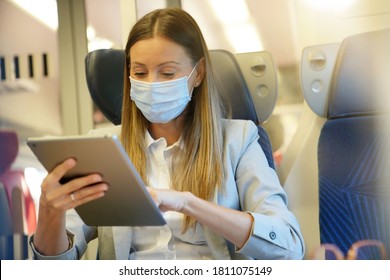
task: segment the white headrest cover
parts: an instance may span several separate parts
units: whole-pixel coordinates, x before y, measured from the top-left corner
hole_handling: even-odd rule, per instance
[[[354,115],[364,115],[376,113],[383,113],[389,109],[388,102],[390,93],[390,29],[383,30],[365,33],[349,37],[344,40],[340,48],[334,71],[328,110],[329,118],[343,117]]]
[[[260,52],[241,53],[237,54],[236,57],[242,73],[247,85],[253,101],[258,119],[260,123],[264,122],[271,116],[275,106],[277,98],[277,76],[276,67],[270,52],[266,51],[258,51]]]
[[[340,44],[336,43],[337,44],[326,44],[307,47],[302,51],[301,70],[301,82],[303,90],[304,99],[313,112],[322,117],[327,117],[329,94],[333,70]]]
[[[390,29],[382,30],[364,33],[348,37],[340,44],[330,44],[307,47],[303,51],[301,65],[301,75],[304,97],[310,108],[319,116],[329,118],[335,118],[359,115],[366,115],[386,112],[389,108],[388,104],[390,92]]]

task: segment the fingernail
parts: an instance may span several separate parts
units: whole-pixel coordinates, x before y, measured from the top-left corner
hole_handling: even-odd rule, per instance
[[[69,165],[73,165],[77,162],[76,161],[74,158],[70,158],[66,160],[66,164]]]
[[[94,175],[93,180],[97,182],[102,181],[102,176],[97,174],[98,175]]]

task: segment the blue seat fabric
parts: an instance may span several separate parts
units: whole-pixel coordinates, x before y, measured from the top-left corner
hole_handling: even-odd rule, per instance
[[[333,119],[326,121],[320,136],[318,149],[320,224],[320,235],[321,243],[335,243],[345,254],[354,242],[365,239],[375,239],[383,242],[388,252],[390,252],[390,166],[388,154],[389,137],[386,125],[390,124],[387,116],[359,116],[361,117]],[[373,252],[364,251],[365,255],[360,257],[366,259],[375,259],[379,257]]]

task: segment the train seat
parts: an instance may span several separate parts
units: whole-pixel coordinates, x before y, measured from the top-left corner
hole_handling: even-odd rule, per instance
[[[390,179],[388,172],[390,168],[389,133],[390,53],[390,28],[351,36],[344,39],[340,45],[313,46],[305,50],[302,57],[302,80],[305,100],[309,106],[319,117],[324,118],[325,122],[321,129],[318,144],[318,172],[319,220],[320,242],[335,244],[345,255],[354,242],[368,239],[379,240],[385,245],[387,252],[390,252]],[[373,251],[366,250],[360,257],[364,259],[375,259],[379,257]],[[320,49],[332,51],[321,53]]]
[[[22,170],[14,170],[11,165],[15,160],[18,153],[19,143],[16,131],[0,130],[0,210],[0,259],[28,259],[27,237],[35,231],[36,223],[36,216],[35,205],[28,187]]]

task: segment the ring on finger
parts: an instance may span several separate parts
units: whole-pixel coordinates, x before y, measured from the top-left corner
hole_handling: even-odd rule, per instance
[[[76,200],[74,194],[75,193],[71,193],[70,196],[71,199],[74,203]]]

